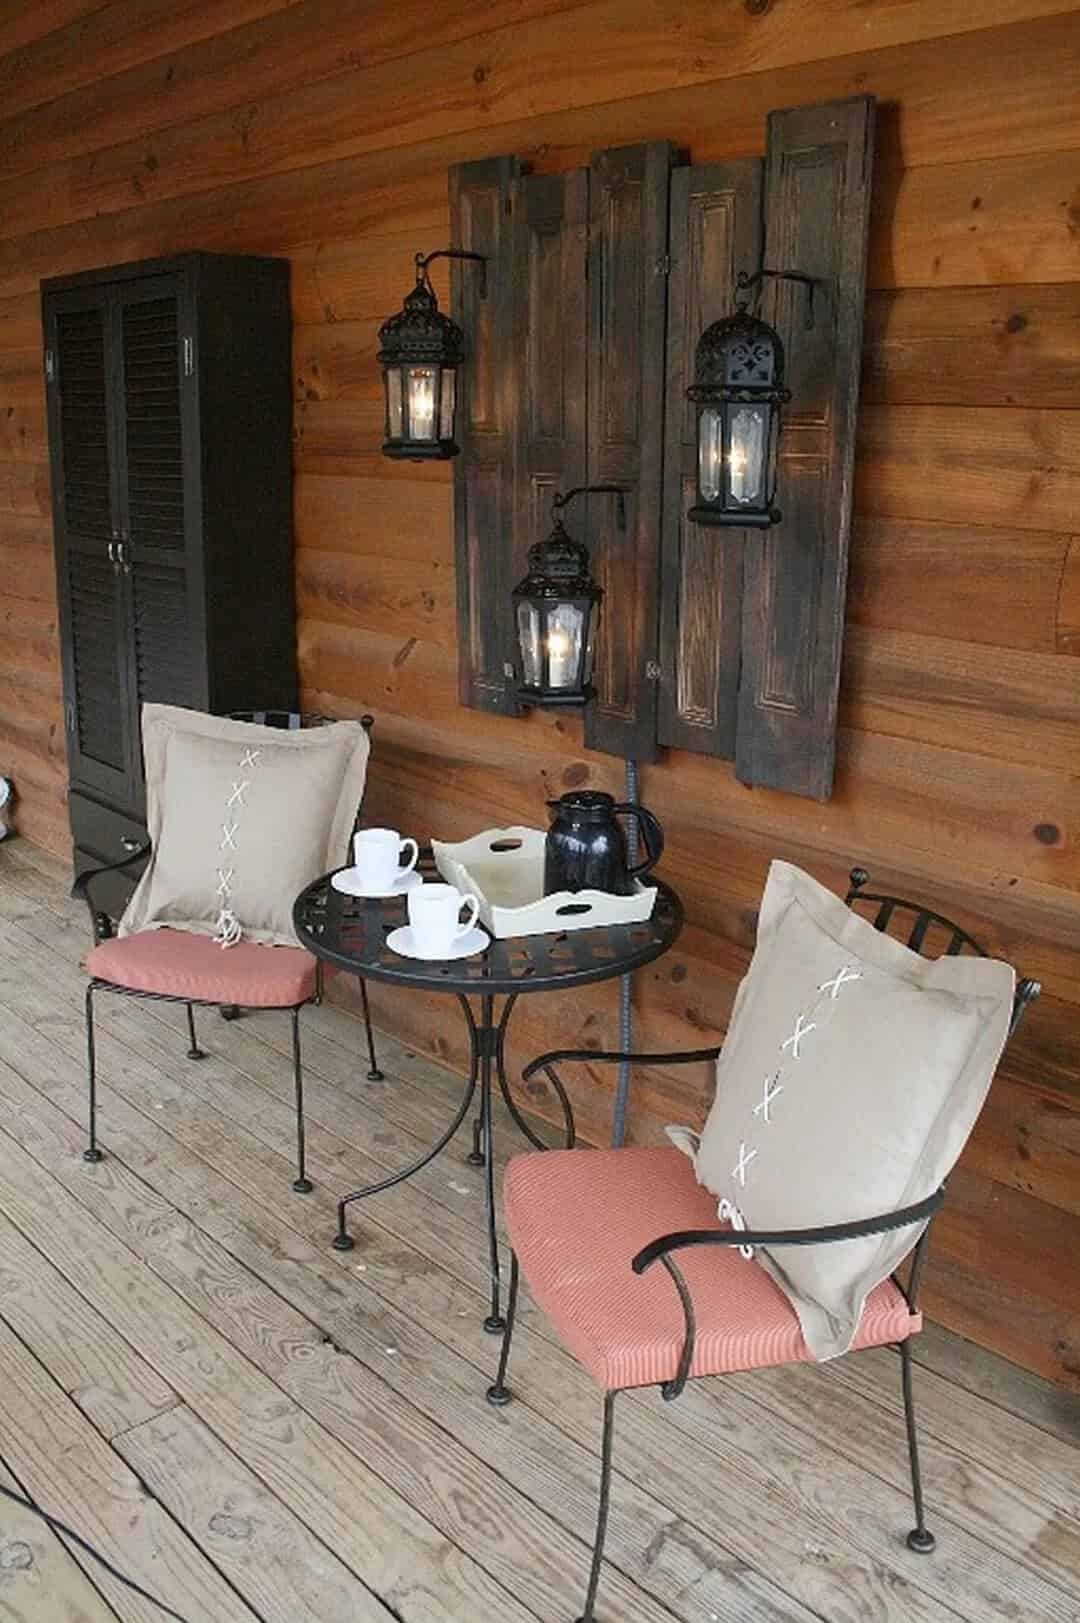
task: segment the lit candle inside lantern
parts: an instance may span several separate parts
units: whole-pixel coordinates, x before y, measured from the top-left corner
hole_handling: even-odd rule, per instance
[[[549,685],[553,688],[564,688],[573,685],[579,677],[580,640],[583,627],[583,616],[572,604],[563,603],[549,611],[547,644]]]
[[[436,403],[435,398],[435,371],[431,368],[412,367],[409,373],[409,406],[410,426],[412,437],[419,440],[433,440],[435,436]]]

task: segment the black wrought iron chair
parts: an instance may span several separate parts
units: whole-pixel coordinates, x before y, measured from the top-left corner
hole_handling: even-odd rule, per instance
[[[619,1391],[657,1384],[665,1401],[679,1398],[691,1376],[696,1350],[717,1358],[713,1367],[693,1367],[693,1378],[733,1368],[770,1367],[807,1358],[793,1313],[762,1269],[736,1268],[734,1247],[817,1246],[862,1238],[925,1222],[904,1281],[895,1275],[870,1294],[852,1351],[887,1344],[898,1346],[915,1519],[906,1543],[913,1552],[929,1555],[936,1543],[926,1525],[912,1387],[911,1336],[922,1326],[916,1302],[933,1218],[945,1198],[945,1185],[917,1204],[862,1220],[809,1229],[766,1232],[719,1226],[713,1197],[698,1187],[680,1150],[669,1148],[523,1155],[509,1164],[504,1193],[513,1252],[506,1325],[496,1377],[486,1396],[497,1407],[512,1399],[506,1376],[517,1306],[520,1268],[524,1268],[558,1333],[603,1388],[603,1432],[599,1510],[584,1609],[578,1623],[594,1623],[611,1485],[615,1399]],[[600,1214],[591,1237],[615,1278],[620,1267],[640,1276],[659,1262],[671,1278],[675,1295],[663,1299],[664,1338],[643,1338],[630,1300],[613,1309],[602,1339],[580,1327],[596,1289],[575,1270],[552,1261],[552,1213],[571,1212],[577,1245],[590,1207]],[[947,933],[946,955],[985,951],[965,930],[927,907],[867,889],[869,875],[860,867],[852,870],[847,905],[877,909],[873,922],[881,931],[913,914],[907,945],[920,952],[930,931]],[[542,1072],[563,1091],[556,1067],[568,1062],[672,1065],[716,1061],[719,1046],[679,1053],[627,1053],[559,1049],[538,1057],[523,1072],[526,1082]],[[674,1258],[680,1250],[707,1246],[724,1248],[708,1276],[696,1269],[696,1297]],[[1022,979],[1016,986],[1009,1036],[1041,989],[1036,981]],[[714,1353],[737,1319],[738,1357],[732,1361]]]
[[[208,952],[209,938],[176,931],[147,932],[146,952],[154,959],[130,975],[115,949],[111,954],[105,944],[115,941],[114,918],[93,894],[104,876],[118,874],[147,858],[152,847],[148,841],[134,846],[122,860],[83,871],[74,882],[71,895],[87,903],[95,943],[86,963],[90,974],[85,995],[88,1079],[89,1140],[83,1158],[94,1163],[104,1155],[97,1139],[97,1069],[93,998],[98,991],[186,1006],[189,1060],[198,1061],[206,1056],[197,1039],[194,1007],[217,1007],[224,1019],[236,1019],[243,1009],[274,1009],[291,1015],[297,1146],[297,1171],[292,1186],[297,1193],[309,1193],[313,1186],[306,1173],[303,1077],[299,1016],[302,1009],[323,999],[323,964],[301,949],[243,943],[227,952]],[[234,712],[232,719],[287,729],[323,725],[331,719],[317,714],[270,710]],[[367,1042],[370,1080],[383,1080],[377,1061],[366,984],[359,981]],[[375,722],[366,715],[361,721],[369,733]],[[170,984],[183,990],[165,990]]]

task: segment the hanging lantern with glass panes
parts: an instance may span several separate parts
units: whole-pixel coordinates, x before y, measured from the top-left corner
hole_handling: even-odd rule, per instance
[[[740,306],[735,313],[710,325],[698,340],[694,383],[686,395],[698,406],[698,500],[687,517],[702,525],[766,528],[780,520],[775,504],[781,404],[791,397],[783,387],[784,353],[780,338],[772,327]]]
[[[530,706],[583,705],[593,697],[592,674],[597,613],[603,594],[591,574],[588,548],[566,533],[560,510],[582,490],[575,490],[553,501],[553,528],[548,537],[529,548],[529,572],[513,592],[520,665],[518,695],[522,703]]]
[[[382,452],[389,457],[418,460],[447,459],[459,453],[454,434],[458,373],[466,351],[462,329],[441,311],[427,271],[432,260],[442,257],[479,260],[483,271],[483,256],[456,250],[441,250],[426,256],[416,255],[416,285],[405,298],[402,310],[381,324],[378,359],[383,368],[385,393],[385,437]]]

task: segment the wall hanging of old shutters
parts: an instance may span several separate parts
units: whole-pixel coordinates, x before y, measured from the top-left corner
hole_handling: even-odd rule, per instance
[[[688,167],[664,141],[599,152],[586,172],[531,178],[512,157],[459,166],[451,175],[452,241],[489,256],[487,299],[472,272],[453,268],[454,314],[468,336],[461,454],[454,466],[461,702],[514,714],[512,593],[530,543],[547,530],[551,492],[583,482],[625,485],[627,529],[617,527],[615,503],[595,497],[577,521],[605,594],[598,637],[597,696],[584,713],[586,745],[648,762],[666,745],[733,759],[740,780],[820,798],[831,793],[851,499],[873,136],[872,96],[770,115],[766,158]],[[763,281],[759,308],[783,338],[792,398],[783,415],[778,500],[783,520],[768,530],[707,529],[686,520],[695,495],[696,419],[686,397],[700,332],[735,307],[735,277],[764,267],[813,277],[813,326],[807,326],[807,291],[799,282]]]

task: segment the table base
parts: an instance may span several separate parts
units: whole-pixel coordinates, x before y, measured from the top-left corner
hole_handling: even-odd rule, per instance
[[[470,1065],[462,1100],[446,1130],[429,1150],[400,1171],[343,1197],[338,1203],[338,1230],[331,1243],[335,1250],[349,1251],[355,1243],[346,1226],[347,1206],[399,1184],[423,1169],[445,1149],[463,1124],[479,1089],[479,1110],[473,1124],[473,1145],[467,1161],[483,1169],[491,1288],[490,1309],[483,1328],[494,1335],[506,1328],[501,1309],[501,1283],[495,1207],[493,1127],[492,1120],[494,1088],[496,1082],[510,1117],[526,1140],[539,1151],[549,1148],[530,1127],[510,1093],[505,1066],[505,1038],[511,1012],[519,994],[506,995],[497,1020],[494,994],[480,994],[480,1019],[476,1017],[466,994],[457,994],[466,1018],[470,1041]],[[564,1118],[566,1148],[573,1148],[576,1140],[572,1107],[559,1078],[552,1070],[546,1073],[559,1099]]]

